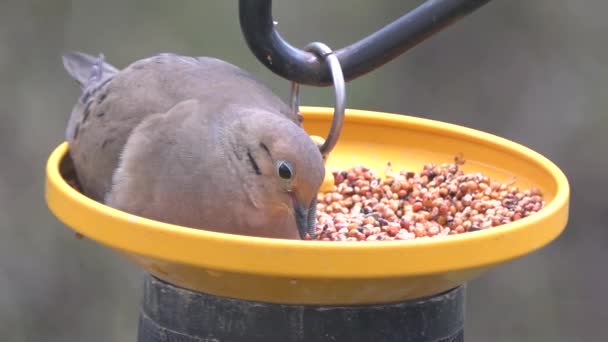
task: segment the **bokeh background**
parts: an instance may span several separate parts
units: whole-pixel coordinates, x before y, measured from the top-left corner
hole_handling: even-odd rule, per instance
[[[548,247],[493,270],[468,285],[466,341],[608,341],[608,277],[606,263],[608,244],[607,176],[608,126],[608,2],[600,0],[574,1],[560,0],[494,1],[380,69],[348,84],[348,107],[417,115],[485,130],[529,146],[556,162],[568,176],[572,187],[570,224],[562,236]],[[44,201],[44,165],[49,152],[62,141],[68,115],[78,95],[78,88],[63,70],[60,53],[75,49],[93,53],[103,52],[110,62],[122,68],[136,59],[166,51],[223,58],[252,72],[286,98],[290,84],[267,71],[248,50],[239,31],[237,1],[164,0],[93,1],[0,0],[0,268],[0,341],[135,341],[142,274],[126,260],[91,240],[79,240],[49,213]],[[392,21],[423,1],[288,0],[274,3],[274,13],[283,37],[298,47],[317,39],[339,49]],[[333,106],[331,89],[304,87],[302,104]]]

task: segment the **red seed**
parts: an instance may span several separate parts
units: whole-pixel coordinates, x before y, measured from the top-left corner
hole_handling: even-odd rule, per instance
[[[353,172],[349,172],[347,175],[347,180],[351,182],[355,180],[356,178],[357,180],[357,175]]]
[[[392,237],[396,236],[399,231],[399,228],[397,227],[389,227],[387,230],[388,235]]]

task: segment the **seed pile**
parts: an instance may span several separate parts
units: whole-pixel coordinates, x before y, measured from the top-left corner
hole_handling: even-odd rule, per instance
[[[494,227],[524,218],[540,210],[545,204],[541,193],[537,188],[521,191],[513,185],[514,181],[501,184],[480,173],[465,174],[460,168],[465,162],[462,156],[457,156],[451,164],[436,165],[432,163],[425,165],[420,173],[404,171],[393,172],[390,161],[387,165],[384,179],[379,178],[367,167],[360,165],[345,171],[333,173],[335,182],[333,192],[319,194],[317,198],[316,231],[315,239],[327,241],[355,241],[400,240],[446,236]]]

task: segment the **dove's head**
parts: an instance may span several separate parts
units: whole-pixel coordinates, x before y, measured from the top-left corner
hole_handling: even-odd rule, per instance
[[[266,116],[264,120],[252,121],[247,129],[254,138],[249,142],[246,157],[244,161],[250,164],[250,175],[248,188],[250,192],[250,199],[265,217],[259,224],[274,225],[266,229],[275,229],[288,230],[283,234],[304,239],[306,235],[314,236],[316,213],[316,197],[325,176],[325,168],[323,159],[318,147],[306,132],[294,121],[278,116]]]

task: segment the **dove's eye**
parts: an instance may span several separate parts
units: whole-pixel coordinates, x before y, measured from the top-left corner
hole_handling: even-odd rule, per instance
[[[277,162],[277,170],[279,177],[285,180],[291,180],[293,177],[293,173],[294,175],[292,164],[287,161],[281,160]]]

